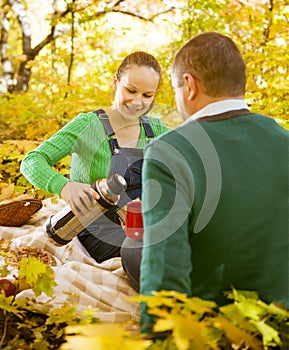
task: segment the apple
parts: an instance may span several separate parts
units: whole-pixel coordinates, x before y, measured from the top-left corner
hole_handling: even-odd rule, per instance
[[[12,295],[15,295],[16,289],[15,285],[9,280],[7,279],[0,279],[0,291],[4,290],[5,296],[8,297]]]

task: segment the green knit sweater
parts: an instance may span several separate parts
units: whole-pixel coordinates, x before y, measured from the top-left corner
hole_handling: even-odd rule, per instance
[[[91,183],[97,179],[107,177],[109,172],[111,161],[111,153],[108,139],[100,119],[94,112],[80,114],[50,138],[42,143],[39,147],[27,153],[21,164],[20,170],[25,177],[35,186],[54,194],[60,195],[62,189],[68,181],[73,181],[85,183]],[[60,173],[54,170],[52,166],[68,155],[71,155],[70,180]],[[155,137],[169,130],[159,119],[150,117],[149,118]],[[142,124],[137,148],[142,148],[149,142]]]
[[[229,301],[222,292],[231,290],[232,285],[235,289],[259,291],[261,299],[268,303],[273,301],[284,302],[289,306],[288,255],[289,250],[288,229],[288,155],[289,133],[280,126],[272,119],[258,114],[251,114],[219,120],[216,115],[195,121],[191,120],[153,141],[145,148],[143,168],[143,212],[145,231],[141,267],[141,283],[140,294],[151,295],[152,291],[173,290],[193,296],[216,301],[219,305]],[[153,321],[142,304],[141,309],[141,324],[148,325]]]

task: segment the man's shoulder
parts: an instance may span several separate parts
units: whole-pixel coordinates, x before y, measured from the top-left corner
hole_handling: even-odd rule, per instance
[[[289,130],[284,128],[281,124],[278,119],[271,117],[259,113],[255,113],[251,115],[254,121],[255,121],[256,125],[260,126],[268,131],[268,133],[272,133],[288,139],[289,137]]]
[[[155,149],[169,149],[169,145],[173,146],[175,148],[182,148],[183,146],[183,142],[185,139],[186,134],[190,132],[184,128],[182,127],[184,126],[179,126],[175,128],[170,130],[169,130],[158,136],[154,139],[150,141],[150,142],[146,147],[146,149],[152,148]]]

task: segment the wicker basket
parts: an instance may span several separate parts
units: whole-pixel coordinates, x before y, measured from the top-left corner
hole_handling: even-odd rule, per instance
[[[27,199],[11,201],[10,203],[0,204],[0,226],[12,226],[17,227],[22,225],[28,221],[34,213],[41,209],[42,205],[42,201],[38,199]]]

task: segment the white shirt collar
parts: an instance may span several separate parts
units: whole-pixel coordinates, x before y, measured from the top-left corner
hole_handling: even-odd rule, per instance
[[[243,108],[248,109],[248,105],[247,104],[244,100],[238,99],[227,99],[229,100],[224,100],[212,103],[206,106],[194,114],[185,121],[195,120],[206,116],[210,116],[219,114],[227,112],[227,111],[245,109]]]

